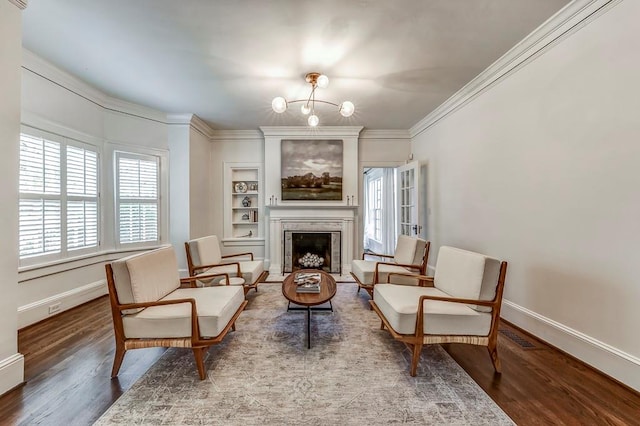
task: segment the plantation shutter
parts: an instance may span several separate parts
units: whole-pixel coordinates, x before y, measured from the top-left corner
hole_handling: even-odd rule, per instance
[[[98,246],[98,156],[97,152],[73,146],[67,146],[67,167],[66,172],[67,182],[67,249],[72,250],[94,246]]]
[[[117,153],[117,199],[118,223],[118,237],[121,244],[140,242],[159,241],[159,159],[155,157],[143,156],[127,153]]]
[[[25,257],[60,252],[62,244],[61,213],[61,143],[21,133],[20,141],[19,190],[20,194],[19,209],[19,257]]]

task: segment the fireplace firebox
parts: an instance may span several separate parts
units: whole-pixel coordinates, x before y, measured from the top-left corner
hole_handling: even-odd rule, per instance
[[[319,269],[329,273],[341,274],[341,235],[340,231],[323,232],[324,231],[304,231],[297,230],[293,231],[284,231],[284,268],[283,272],[289,273],[299,269]]]

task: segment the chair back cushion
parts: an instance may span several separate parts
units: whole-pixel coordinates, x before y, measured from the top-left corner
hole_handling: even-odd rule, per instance
[[[485,259],[483,255],[464,250],[446,246],[442,246],[439,251],[434,278],[434,286],[444,292],[454,297],[470,299],[477,299],[480,295],[483,278]]]
[[[221,263],[222,257],[219,242],[217,236],[213,235],[188,241],[190,252],[194,266],[218,264]]]
[[[123,304],[130,303],[142,303],[160,300],[180,286],[177,261],[173,247],[169,246],[123,258],[112,262],[112,267],[114,274],[114,282],[119,303]],[[124,313],[134,313],[140,310],[136,309]]]
[[[404,235],[400,235],[398,238],[396,248],[394,255],[394,262],[401,264],[421,264],[423,259],[424,250],[426,245],[426,241],[421,239]]]

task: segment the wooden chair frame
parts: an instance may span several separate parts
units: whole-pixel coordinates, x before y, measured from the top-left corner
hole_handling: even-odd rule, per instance
[[[236,267],[235,277],[242,277],[240,262],[228,262],[217,264],[194,265],[188,242],[184,242],[188,268],[190,277],[198,273],[198,271],[205,270],[215,267],[235,265]],[[264,279],[268,273],[267,271],[263,271],[256,279],[253,283],[247,283],[243,284],[244,292],[246,296],[250,289],[255,289],[256,293],[258,290],[258,283]],[[244,252],[246,253],[241,253],[226,255],[221,255],[222,259],[244,256],[249,256],[251,261],[255,260],[252,252]],[[200,276],[201,279],[203,276]]]
[[[114,330],[116,345],[111,375],[112,379],[117,376],[127,350],[133,349],[155,347],[170,347],[191,348],[193,352],[199,377],[203,381],[206,377],[204,363],[204,354],[210,346],[221,342],[230,330],[235,331],[235,322],[248,303],[245,299],[227,325],[217,337],[203,339],[200,335],[197,314],[197,308],[195,299],[191,298],[151,302],[122,304],[118,301],[112,268],[110,264],[105,264],[110,303],[114,325]],[[191,303],[191,326],[192,332],[190,337],[180,338],[151,338],[147,339],[137,338],[126,338],[124,333],[123,320],[123,311],[134,309],[174,304]],[[191,287],[196,287],[195,282],[202,278],[212,278],[224,275],[229,283],[229,274],[212,274],[198,277],[188,277],[180,279],[181,285],[189,283]]]
[[[500,313],[502,299],[507,268],[507,262],[502,261],[494,299],[490,301],[423,295],[419,297],[415,329],[415,334],[400,334],[394,330],[376,304],[374,300],[370,300],[371,307],[381,319],[381,329],[387,329],[394,338],[404,343],[412,350],[412,360],[410,368],[410,376],[416,376],[417,367],[423,346],[429,344],[460,343],[486,346],[496,373],[501,373],[501,366],[497,350],[497,344]],[[424,334],[424,300],[434,300],[491,307],[491,324],[488,336],[464,335],[436,335]],[[433,277],[418,275],[393,273],[389,275],[399,275],[410,276],[425,282],[433,282]]]
[[[352,277],[353,277],[358,285],[358,294],[361,289],[365,289],[372,298],[373,296],[373,290],[376,283],[378,283],[379,271],[379,265],[385,265],[398,266],[415,270],[417,274],[406,274],[408,275],[415,276],[419,275],[423,276],[426,272],[430,246],[430,242],[426,241],[421,263],[419,264],[401,264],[393,262],[376,262],[373,278],[371,284],[362,283],[355,274],[351,272]],[[366,252],[362,254],[362,260],[366,260],[366,256],[379,257],[393,259],[395,255],[381,254],[370,252]]]

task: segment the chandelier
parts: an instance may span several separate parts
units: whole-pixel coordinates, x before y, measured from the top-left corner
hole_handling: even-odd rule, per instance
[[[337,107],[340,114],[345,117],[350,117],[355,112],[355,107],[353,103],[349,101],[345,101],[339,104],[328,101],[316,99],[315,94],[317,88],[325,88],[329,85],[329,80],[327,76],[316,72],[311,72],[306,74],[305,81],[311,85],[311,89],[309,95],[306,99],[300,99],[287,101],[284,97],[275,97],[272,102],[272,108],[277,113],[282,113],[287,110],[289,104],[300,102],[305,102],[301,107],[302,114],[309,115],[307,122],[310,126],[314,127],[319,124],[319,119],[315,112],[315,104],[320,103],[332,105]]]

